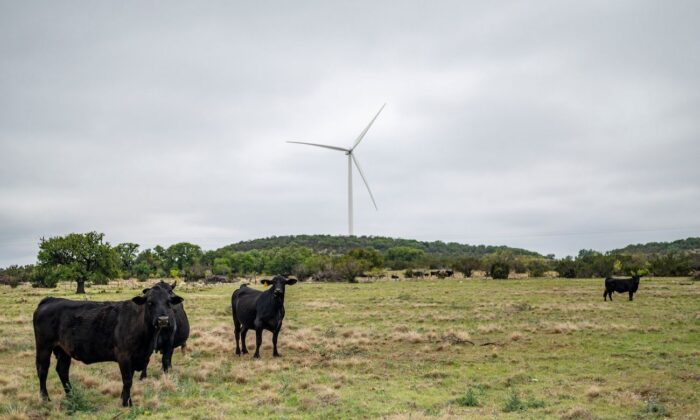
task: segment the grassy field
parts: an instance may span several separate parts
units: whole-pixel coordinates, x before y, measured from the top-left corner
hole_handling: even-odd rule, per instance
[[[128,410],[118,406],[121,383],[117,363],[104,363],[88,366],[74,361],[70,375],[77,391],[66,399],[52,363],[48,381],[51,403],[39,400],[31,316],[40,299],[48,295],[75,298],[72,284],[53,290],[0,287],[0,416],[19,418],[73,416],[123,419],[144,416],[169,418],[266,417],[289,418],[421,418],[425,417],[572,418],[700,418],[700,281],[655,278],[643,279],[636,300],[630,303],[624,295],[615,295],[615,302],[603,302],[603,279],[579,280],[547,279],[511,280],[429,280],[348,284],[300,284],[287,288],[285,322],[280,338],[281,359],[273,359],[269,333],[265,333],[261,360],[234,356],[230,295],[237,285],[180,285],[177,290],[184,299],[192,330],[187,352],[175,351],[173,372],[165,376],[158,369],[160,354],[152,360],[149,380],[136,381],[132,390],[135,406]],[[141,292],[143,283],[125,282],[88,288],[88,300],[125,300]],[[248,345],[254,346],[254,334],[248,334]]]

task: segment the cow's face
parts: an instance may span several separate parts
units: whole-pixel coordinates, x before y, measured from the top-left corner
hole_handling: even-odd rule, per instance
[[[156,286],[148,289],[144,289],[142,296],[136,296],[131,300],[138,305],[143,305],[145,309],[145,318],[155,329],[163,328],[167,328],[175,323],[174,313],[172,306],[180,303],[184,300],[173,293],[171,289]]]
[[[294,284],[298,281],[295,279],[288,279],[283,276],[276,276],[271,280],[266,279],[261,281],[265,285],[271,286],[272,292],[274,297],[280,300],[283,300],[285,291],[285,286]]]

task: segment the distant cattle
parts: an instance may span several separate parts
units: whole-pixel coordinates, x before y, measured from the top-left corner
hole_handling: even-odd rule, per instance
[[[295,284],[297,279],[288,279],[283,276],[276,276],[271,280],[260,280],[264,284],[270,286],[266,291],[260,291],[243,285],[232,294],[232,311],[237,355],[248,353],[245,340],[248,329],[254,329],[256,333],[256,347],[254,358],[260,358],[259,350],[262,340],[262,333],[264,329],[272,332],[273,352],[274,357],[280,357],[277,347],[278,337],[285,314],[284,304],[285,286]]]
[[[87,364],[109,361],[116,361],[119,365],[123,385],[121,395],[122,406],[132,406],[130,393],[134,372],[145,369],[163,331],[175,323],[175,314],[171,306],[181,304],[182,298],[171,293],[159,286],[149,289],[145,289],[143,294],[126,301],[110,302],[75,301],[53,297],[44,298],[39,304],[33,315],[33,322],[36,345],[36,365],[40,386],[40,393],[43,398],[49,399],[46,383],[52,353],[57,357],[56,370],[66,393],[72,391],[68,375],[72,358]]]
[[[174,349],[178,347],[185,349],[187,340],[189,336],[189,322],[182,303],[172,306],[175,316],[172,324],[162,330],[158,337],[158,340],[153,351],[162,353],[162,368],[164,372],[167,372],[171,366],[171,360]],[[167,291],[172,296],[177,283],[169,284],[162,281],[155,284],[154,287],[160,287]],[[142,370],[140,380],[147,377],[147,366]]]
[[[609,277],[605,279],[605,283],[604,300],[607,301],[608,296],[612,302],[612,296],[613,292],[622,293],[629,293],[629,300],[632,301],[634,293],[636,293],[638,289],[640,280],[640,276],[636,275],[629,278],[615,278]]]
[[[206,277],[203,281],[208,284],[225,283],[230,283],[233,281],[232,280],[225,276],[219,275],[213,275]]]
[[[391,277],[393,280],[398,280],[399,278],[399,276],[394,274],[392,274]]]

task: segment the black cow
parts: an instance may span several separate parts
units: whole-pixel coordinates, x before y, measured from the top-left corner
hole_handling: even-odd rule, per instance
[[[256,347],[254,358],[260,358],[259,350],[262,340],[262,333],[264,329],[272,332],[273,352],[273,357],[280,357],[277,347],[277,342],[283,319],[285,314],[284,305],[285,286],[295,284],[297,280],[278,275],[271,280],[266,279],[261,281],[265,285],[271,286],[264,292],[242,285],[232,295],[232,311],[237,355],[248,353],[245,340],[248,329],[254,329],[256,333]]]
[[[162,329],[155,347],[154,351],[162,353],[162,367],[164,372],[167,372],[171,366],[171,360],[174,350],[178,347],[182,347],[184,352],[189,334],[189,323],[188,318],[182,303],[172,306],[175,315],[173,323],[166,328]],[[178,283],[176,281],[171,285],[162,281],[155,284],[154,287],[160,287],[167,291],[172,296],[174,295],[173,291]],[[147,363],[141,373],[140,379],[147,378]],[[144,293],[149,290],[145,288]]]
[[[448,270],[444,270],[445,276],[448,277],[453,277],[454,273],[454,270],[446,269]]]
[[[612,302],[613,291],[619,293],[629,292],[629,300],[632,301],[634,293],[636,293],[638,289],[640,280],[640,276],[636,275],[629,278],[615,278],[609,277],[605,279],[605,283],[604,300],[607,301],[608,296]]]
[[[175,315],[172,306],[180,304],[183,299],[159,287],[144,290],[144,294],[126,301],[114,302],[73,301],[65,299],[46,297],[39,304],[33,315],[33,322],[36,345],[36,366],[39,379],[41,397],[49,399],[46,383],[52,351],[57,359],[56,370],[66,393],[70,393],[69,371],[72,358],[87,364],[109,361],[115,361],[119,364],[123,385],[121,396],[123,406],[132,406],[130,391],[134,372],[145,369],[162,332],[175,322]]]

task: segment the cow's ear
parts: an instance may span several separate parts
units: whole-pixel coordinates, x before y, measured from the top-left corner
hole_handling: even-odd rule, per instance
[[[293,278],[290,278],[286,280],[286,285],[290,285],[289,286],[296,284],[294,283],[297,283],[297,279]]]
[[[177,280],[176,279],[172,285],[171,284],[171,289],[175,289],[177,284]]]
[[[170,300],[171,304],[176,305],[182,303],[184,299],[182,297],[175,295],[170,298]]]
[[[147,299],[145,297],[141,296],[136,296],[132,298],[132,300],[133,302],[139,305],[142,305],[146,303],[147,301]]]
[[[144,289],[143,289],[142,293],[145,294],[147,294],[150,289],[151,288],[146,288]]]
[[[263,279],[262,281],[261,279],[261,284],[263,284],[267,286],[271,285],[272,283],[272,281],[268,279]]]

